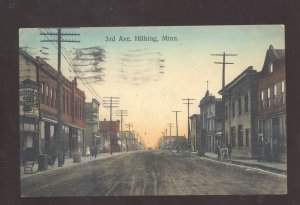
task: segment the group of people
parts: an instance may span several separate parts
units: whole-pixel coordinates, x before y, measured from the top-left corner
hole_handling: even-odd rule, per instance
[[[232,148],[231,144],[227,144],[226,147],[222,142],[222,144],[217,146],[216,148],[216,152],[218,156],[218,160],[223,160],[227,159],[225,160],[231,159],[231,156]]]
[[[98,153],[98,149],[97,146],[92,146],[91,150],[89,146],[86,148],[86,155],[88,156],[95,157],[96,158]]]

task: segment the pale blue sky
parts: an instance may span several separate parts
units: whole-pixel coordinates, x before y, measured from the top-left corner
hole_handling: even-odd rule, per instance
[[[99,46],[106,50],[106,58],[103,64],[105,76],[105,81],[92,85],[101,97],[108,96],[120,96],[120,109],[127,109],[129,116],[124,118],[125,123],[134,123],[133,129],[142,135],[146,133],[152,147],[170,122],[175,126],[175,114],[171,110],[182,110],[179,114],[179,135],[187,135],[187,109],[180,99],[189,97],[196,99],[190,110],[190,114],[199,114],[198,102],[204,95],[206,91],[206,83],[208,79],[210,92],[219,97],[217,93],[221,87],[221,65],[214,64],[215,61],[222,61],[222,57],[211,56],[212,53],[220,53],[224,52],[238,54],[236,57],[228,57],[228,62],[233,62],[233,65],[228,65],[226,69],[226,83],[228,83],[249,66],[253,66],[257,71],[261,70],[267,49],[272,44],[275,49],[285,49],[284,25],[259,25],[255,26],[200,26],[168,27],[109,27],[91,28],[63,29],[63,32],[78,32],[81,36],[68,37],[68,39],[79,39],[81,43],[63,43],[66,50],[70,51],[74,48],[81,48]],[[39,42],[43,37],[39,35],[40,29],[20,29],[20,46],[33,48],[28,50],[34,55],[40,55],[41,46],[49,47],[49,62],[55,69],[57,65],[57,51],[52,44]],[[127,36],[131,38],[132,42],[105,42],[105,36]],[[133,37],[140,35],[158,37],[159,42],[135,42]],[[73,75],[68,70],[69,66],[62,57],[62,71],[66,77]],[[176,36],[179,41],[167,42],[161,42],[162,35]],[[85,91],[88,102],[94,96],[80,83],[79,88]],[[103,108],[100,112],[100,119],[109,118],[109,111]],[[159,66],[157,59],[164,59],[163,67]],[[127,55],[131,56],[128,62],[122,61]],[[175,134],[174,127],[171,134]],[[119,119],[115,115],[113,119]],[[141,55],[145,57],[134,57]],[[164,73],[159,73],[162,69]]]

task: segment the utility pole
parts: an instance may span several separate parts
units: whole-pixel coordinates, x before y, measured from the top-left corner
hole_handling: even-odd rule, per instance
[[[44,39],[40,41],[43,42],[56,42],[57,44],[58,54],[58,58],[57,73],[58,71],[57,80],[56,103],[57,107],[57,116],[58,122],[55,127],[55,142],[56,140],[55,146],[55,150],[58,157],[58,167],[62,167],[64,163],[63,144],[64,144],[62,140],[61,133],[62,126],[61,105],[61,96],[62,84],[61,79],[62,81],[61,62],[61,43],[63,42],[67,42],[78,43],[81,41],[75,40],[70,40],[62,39],[61,36],[64,35],[73,36],[77,36],[81,34],[75,33],[63,33],[61,32],[62,28],[57,28],[57,33],[53,32],[40,32],[40,35],[44,35],[47,39]],[[57,36],[57,39],[49,39],[48,36]]]
[[[182,111],[171,111],[176,113],[176,134],[177,140],[176,138],[177,144],[177,152],[179,152],[179,145],[178,132],[178,126],[177,113]]]
[[[173,125],[170,123],[169,122],[168,126],[170,129],[170,136],[172,136],[171,133],[171,129]]]
[[[104,97],[103,103],[104,105],[104,107],[109,107],[110,109],[110,130],[109,134],[110,142],[110,153],[111,155],[113,154],[112,147],[113,149],[112,145],[113,143],[112,138],[111,134],[112,136],[112,108],[116,108],[119,107],[119,99],[121,98],[117,97]],[[116,135],[115,137],[117,137]]]
[[[125,126],[129,127],[129,131],[130,133],[130,128],[134,126],[133,125],[132,123],[127,123],[129,124],[125,124]],[[128,146],[127,135],[125,139],[126,139],[126,152],[128,152]]]
[[[213,56],[221,56],[223,57],[223,61],[221,62],[214,62],[214,64],[222,64],[222,99],[223,115],[223,119],[222,130],[223,140],[225,140],[225,109],[224,94],[225,80],[225,65],[228,64],[235,64],[233,63],[226,62],[225,57],[228,56],[237,56],[237,54],[227,54],[224,52],[221,54],[210,54]]]
[[[121,116],[121,146],[123,150],[123,144],[122,143],[123,139],[122,141],[123,137],[123,116],[128,116],[128,110],[117,110],[117,112],[116,116]],[[126,146],[126,150],[127,152],[127,148]]]
[[[190,141],[190,127],[189,112],[189,106],[194,103],[189,102],[194,100],[196,99],[192,99],[188,98],[186,99],[181,99],[187,103],[183,103],[183,104],[187,104],[188,112],[188,119],[187,117],[188,121],[188,150],[190,151],[191,150]]]
[[[127,126],[129,128],[129,132],[130,132],[130,128],[134,126],[133,125],[132,123],[129,123],[124,125]]]

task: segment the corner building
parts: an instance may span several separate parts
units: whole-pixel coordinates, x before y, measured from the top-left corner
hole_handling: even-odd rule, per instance
[[[280,161],[287,162],[287,142],[286,119],[286,85],[285,62],[285,49],[275,49],[271,44],[266,53],[265,60],[262,71],[258,73],[258,90],[257,94],[258,108],[258,130],[259,152],[260,158],[270,161]]]

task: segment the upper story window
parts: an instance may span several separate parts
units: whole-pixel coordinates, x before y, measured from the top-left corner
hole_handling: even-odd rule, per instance
[[[271,107],[270,106],[270,94],[271,92],[269,87],[267,90],[267,108]]]
[[[276,104],[277,102],[277,86],[275,83],[273,90],[273,94],[274,94],[273,98],[274,100],[273,99],[274,102],[272,103]]]
[[[285,80],[281,81],[281,103],[285,103],[285,81],[283,81]]]
[[[49,96],[48,89],[48,85],[45,85],[46,96]]]
[[[245,106],[245,113],[249,112],[248,111],[248,94],[246,94],[244,98]]]
[[[265,108],[264,97],[264,91],[261,91],[260,101],[261,109]]]
[[[272,62],[269,66],[269,74],[273,73],[273,64]]]
[[[232,116],[234,119],[235,115],[235,102],[232,102]]]
[[[44,92],[44,83],[41,83],[41,94],[45,93]]]
[[[52,90],[49,86],[50,95],[51,99],[53,95],[52,94]]]
[[[238,113],[240,116],[242,112],[241,99],[240,97],[238,100]]]

